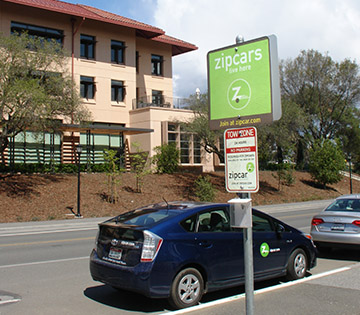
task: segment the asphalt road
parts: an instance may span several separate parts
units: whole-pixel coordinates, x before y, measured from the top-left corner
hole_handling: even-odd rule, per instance
[[[90,253],[93,246],[97,228],[97,223],[103,219],[80,219],[78,220],[0,224],[0,314],[100,314],[161,314],[169,312],[167,302],[163,300],[152,300],[133,293],[120,292],[91,279],[88,266]],[[308,233],[312,215],[320,211],[329,202],[325,201],[262,207],[258,208]],[[243,307],[244,300],[241,296],[245,293],[243,286],[234,289],[222,291],[205,295],[201,304],[214,303],[211,307],[204,310],[188,310],[196,314],[232,314]],[[323,257],[318,260],[318,266],[312,270],[312,275],[320,275],[324,272],[350,266],[355,266],[360,260],[359,255],[340,252],[333,253],[331,257]],[[276,280],[256,285],[257,290],[268,290],[274,286],[283,285]],[[238,305],[233,306],[235,301],[222,304],[220,313],[217,302],[233,296],[240,297],[236,300]],[[292,287],[308,286],[307,282]],[[275,292],[285,290],[287,294],[290,290],[281,288]],[[265,303],[272,303],[265,299]],[[333,293],[328,290],[328,294]]]

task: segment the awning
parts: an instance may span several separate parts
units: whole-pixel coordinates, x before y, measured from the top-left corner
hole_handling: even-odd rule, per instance
[[[113,126],[101,125],[97,125],[91,124],[87,125],[65,124],[63,124],[60,129],[63,131],[74,132],[88,132],[100,134],[111,134],[116,135],[120,133],[123,133],[123,135],[133,135],[145,133],[150,133],[155,131],[153,129],[141,128],[133,128],[121,126],[117,126],[111,125]]]

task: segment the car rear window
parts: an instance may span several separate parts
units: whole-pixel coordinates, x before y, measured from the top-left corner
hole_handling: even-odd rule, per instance
[[[349,211],[360,212],[360,199],[336,199],[331,205],[327,207],[325,211]]]
[[[115,221],[124,224],[128,225],[145,226],[151,225],[178,214],[178,211],[171,210],[165,209],[167,210],[145,209],[140,209],[125,213],[116,217]]]

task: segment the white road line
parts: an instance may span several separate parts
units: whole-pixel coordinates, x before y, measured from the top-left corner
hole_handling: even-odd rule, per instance
[[[305,278],[297,280],[284,283],[266,288],[261,289],[254,291],[255,295],[273,291],[291,286],[316,279],[330,275],[341,272],[346,271],[351,269],[351,267],[343,267],[329,271],[319,274]],[[173,315],[184,314],[199,310],[205,309],[210,307],[220,305],[228,302],[237,300],[241,299],[245,297],[245,293],[233,296],[202,304],[184,309],[178,310],[178,311],[162,313],[161,315]]]
[[[89,259],[90,256],[85,256],[83,257],[79,257],[64,259],[52,260],[35,262],[18,264],[6,265],[0,266],[0,269],[10,268],[17,267],[29,266],[36,265],[44,264],[53,263],[65,262],[78,260]]]
[[[14,300],[0,301],[0,305],[3,305],[13,303],[19,302],[22,300],[18,299],[12,299]]]
[[[60,233],[67,232],[86,231],[89,230],[96,230],[99,228],[97,227],[90,227],[88,228],[74,228],[54,230],[39,231],[27,232],[23,232],[4,234],[0,234],[0,237],[21,236],[31,235],[44,234]]]
[[[0,299],[0,305],[10,304],[11,303],[15,303],[21,301],[20,299],[12,299],[10,300],[1,301]],[[0,313],[1,315],[1,311]]]

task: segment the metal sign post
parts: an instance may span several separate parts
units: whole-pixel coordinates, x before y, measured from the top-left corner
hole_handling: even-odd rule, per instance
[[[225,130],[224,136],[225,148],[225,174],[227,191],[237,193],[239,198],[229,200],[232,226],[244,229],[244,244],[246,311],[246,315],[252,315],[254,311],[253,301],[254,291],[254,282],[252,226],[252,206],[250,192],[258,192],[259,186],[257,144],[257,136],[255,126],[271,123],[281,118],[280,82],[277,49],[277,41],[275,35],[271,35],[244,42],[242,37],[237,37],[236,44],[211,51],[207,53],[208,76],[209,110],[209,127],[213,130]],[[239,127],[250,126],[246,128]]]
[[[254,273],[253,260],[252,219],[252,201],[250,196],[250,192],[256,192],[259,188],[258,164],[257,149],[257,135],[256,128],[252,127],[246,127],[248,128],[229,129],[224,132],[225,156],[225,171],[226,189],[230,192],[237,192],[238,198],[229,201],[230,207],[230,218],[232,226],[236,228],[243,228],[244,260],[246,307],[246,315],[252,315],[254,312]]]

